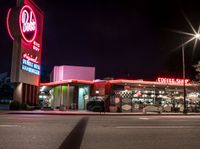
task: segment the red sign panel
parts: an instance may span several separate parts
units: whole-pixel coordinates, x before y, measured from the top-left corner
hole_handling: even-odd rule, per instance
[[[22,35],[22,36],[26,42],[33,42],[34,38],[35,39],[37,31],[37,25],[36,16],[34,12],[30,6],[26,5],[24,5],[21,9],[19,17],[19,21],[20,31]]]
[[[43,28],[43,22],[44,16],[42,11],[37,7],[33,1],[29,0],[25,0],[17,6],[10,9],[9,10],[7,16],[7,24],[8,32],[11,37],[13,40],[13,55],[12,59],[11,80],[13,82],[21,82],[29,84],[38,86],[39,85],[41,65],[42,40]]]

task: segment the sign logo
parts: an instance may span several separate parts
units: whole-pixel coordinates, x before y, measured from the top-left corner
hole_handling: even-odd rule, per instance
[[[20,31],[22,35],[22,36],[26,42],[33,42],[34,38],[35,39],[37,31],[37,23],[35,14],[31,7],[27,5],[24,5],[21,10],[20,12],[19,21]]]

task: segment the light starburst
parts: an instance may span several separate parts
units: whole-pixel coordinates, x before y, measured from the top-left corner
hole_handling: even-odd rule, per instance
[[[199,25],[198,30],[195,30],[195,29],[188,17],[183,13],[183,15],[188,24],[192,30],[193,31],[192,33],[176,30],[170,30],[173,32],[184,35],[191,36],[191,38],[189,40],[185,41],[180,45],[175,48],[176,49],[178,49],[184,46],[193,41],[194,41],[193,50],[192,49],[192,54],[193,56],[198,42],[199,40],[200,42],[200,27]]]

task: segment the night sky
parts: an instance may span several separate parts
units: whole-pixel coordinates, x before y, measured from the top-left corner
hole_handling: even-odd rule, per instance
[[[188,32],[193,32],[184,17],[183,12],[189,18],[196,30],[200,24],[200,1],[194,0],[184,0],[180,1],[172,0],[165,0],[159,1],[153,0],[111,1],[107,0],[75,1],[59,0],[55,1],[47,0],[35,0],[35,3],[45,12],[45,19],[43,39],[42,79],[46,81],[50,72],[54,65],[66,65],[89,66],[96,67],[96,77],[101,79],[105,77],[136,79],[154,80],[158,77],[182,77],[182,65],[181,48],[174,50],[183,41],[189,40],[189,36],[178,34],[171,31],[173,29]],[[0,72],[10,72],[11,63],[12,41],[9,36],[6,29],[6,15],[8,8],[14,4],[16,0],[0,0]],[[192,54],[193,42],[185,47],[186,55],[186,76],[192,80],[194,77],[194,70],[191,64],[196,64],[200,57],[200,48],[199,43],[193,56]]]

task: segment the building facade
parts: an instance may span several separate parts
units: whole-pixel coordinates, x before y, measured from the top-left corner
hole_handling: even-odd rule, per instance
[[[87,103],[92,100],[104,100],[105,111],[116,112],[138,112],[142,111],[144,107],[151,105],[151,106],[162,107],[163,111],[169,112],[173,111],[178,112],[182,112],[184,107],[183,94],[183,79],[165,78],[159,78],[155,81],[133,80],[120,79],[114,80],[94,80],[94,75],[93,71],[87,71],[89,76],[93,76],[90,80],[85,80],[80,77],[76,80],[66,76],[67,80],[58,80],[48,83],[41,83],[40,92],[40,98],[44,106],[49,106],[52,108],[59,108],[63,106],[66,109],[87,110]],[[189,111],[196,111],[200,109],[200,98],[199,89],[199,85],[187,79],[185,80],[186,94],[186,101],[187,107]],[[83,78],[88,74],[84,73]],[[46,94],[42,95],[43,92],[47,92]],[[57,71],[57,77],[59,74]],[[73,72],[71,68],[70,71]]]
[[[162,107],[163,111],[168,112],[174,111],[175,112],[183,112],[184,106],[184,99],[183,94],[184,96],[183,87],[183,80],[181,79],[165,78],[159,78],[155,81],[132,80],[110,80],[110,105],[114,107],[117,107],[122,112],[138,112],[143,110],[143,108],[150,105],[158,107]],[[189,111],[195,111],[199,110],[200,103],[200,99],[199,88],[197,84],[193,83],[188,80],[186,80],[186,104]]]
[[[65,109],[84,110],[86,109],[86,105],[89,100],[89,98],[91,95],[91,89],[94,83],[93,81],[95,78],[95,68],[93,67],[71,66],[55,66],[52,71],[51,74],[51,82],[47,83],[41,83],[40,90],[40,94],[39,98],[40,100],[40,104],[44,107],[49,107],[53,109],[57,108],[65,110]]]

